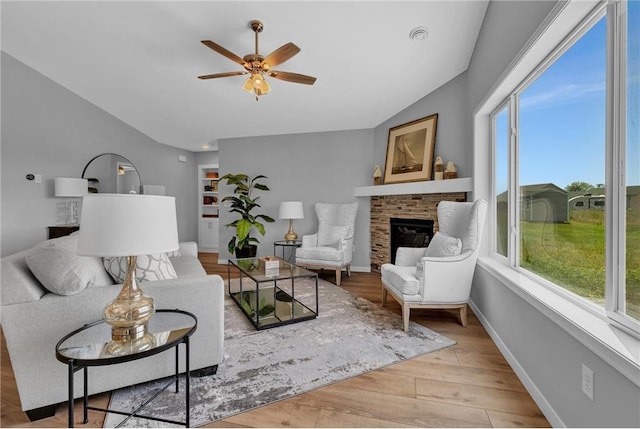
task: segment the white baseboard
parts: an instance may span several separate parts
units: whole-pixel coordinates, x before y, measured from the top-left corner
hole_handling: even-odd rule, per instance
[[[528,375],[500,337],[474,303],[470,300],[469,305],[481,324],[494,342],[527,390],[547,419],[552,427],[567,427],[544,396],[537,387],[533,381]]]

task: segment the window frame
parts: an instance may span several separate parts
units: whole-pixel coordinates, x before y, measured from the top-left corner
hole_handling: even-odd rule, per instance
[[[525,78],[513,87],[506,98],[489,114],[491,131],[490,186],[493,213],[490,228],[492,235],[489,251],[491,257],[573,303],[605,320],[613,323],[636,337],[640,337],[640,323],[625,313],[626,273],[625,262],[626,242],[626,188],[625,184],[626,128],[626,3],[615,0],[600,2],[573,27],[561,41],[552,48],[544,59],[534,66]],[[604,17],[606,21],[606,77],[605,192],[609,203],[605,205],[605,306],[600,306],[520,266],[520,220],[519,153],[519,99],[523,92],[543,73],[550,67]],[[497,252],[497,220],[496,205],[497,201],[496,119],[506,106],[508,114],[509,144],[508,155],[508,225],[509,237],[507,257]]]

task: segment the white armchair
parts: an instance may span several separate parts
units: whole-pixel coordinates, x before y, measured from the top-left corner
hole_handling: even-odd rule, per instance
[[[353,239],[358,203],[339,204],[317,203],[315,209],[319,221],[318,232],[314,234],[302,236],[302,246],[296,250],[296,265],[312,269],[325,269],[336,270],[336,284],[340,286],[342,269],[346,269],[348,275],[350,275],[350,265],[352,260],[353,246]]]
[[[439,230],[432,239],[427,248],[397,248],[396,264],[383,264],[381,268],[382,292],[382,305],[386,306],[387,294],[391,294],[402,306],[403,326],[404,331],[408,331],[410,311],[413,308],[441,309],[460,309],[461,324],[467,327],[467,306],[487,210],[487,202],[483,200],[465,203],[443,201],[439,203],[437,210]]]

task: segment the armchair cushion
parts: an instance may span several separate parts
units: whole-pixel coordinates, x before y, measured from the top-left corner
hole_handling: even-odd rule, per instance
[[[462,248],[462,242],[459,238],[451,237],[442,233],[437,232],[430,242],[424,255],[427,257],[443,257],[460,255]]]
[[[419,293],[420,287],[419,281],[416,275],[416,266],[401,266],[390,264],[383,264],[381,268],[381,275],[383,280],[388,284],[392,284],[400,293],[407,295],[415,295]]]
[[[296,258],[308,261],[311,260],[327,261],[340,262],[344,259],[344,252],[333,247],[325,246],[318,247],[314,247],[306,248],[302,247],[296,250]]]
[[[318,246],[329,246],[338,248],[339,244],[342,239],[347,237],[347,235],[349,228],[348,226],[332,226],[320,224],[318,230]]]
[[[416,264],[425,254],[426,248],[400,247],[396,250],[395,265],[404,266],[411,266]]]

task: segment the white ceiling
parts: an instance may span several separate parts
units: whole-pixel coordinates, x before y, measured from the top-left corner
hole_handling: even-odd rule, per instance
[[[473,1],[205,1],[179,1],[103,2],[87,1],[1,2],[1,44],[2,50],[159,142],[193,151],[199,151],[223,138],[373,128],[467,69],[489,0]],[[317,76],[316,85],[310,86],[269,79],[273,90],[256,102],[254,97],[241,89],[245,76],[206,80],[197,79],[198,75],[243,70],[240,66],[201,44],[200,40],[212,40],[241,57],[254,51],[254,35],[248,25],[251,19],[261,19],[265,27],[260,36],[260,53],[265,55],[288,42],[294,42],[302,51],[276,69]],[[422,25],[429,29],[429,37],[422,41],[410,41],[409,30]]]

